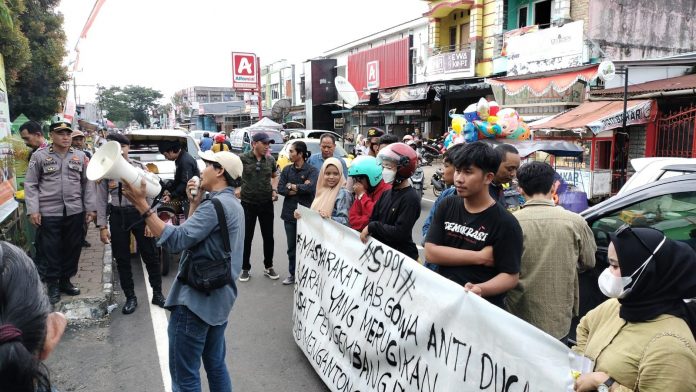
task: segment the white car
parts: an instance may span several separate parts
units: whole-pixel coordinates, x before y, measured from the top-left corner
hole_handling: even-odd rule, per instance
[[[158,174],[162,180],[169,180],[174,178],[176,167],[174,161],[169,161],[159,152],[158,143],[162,141],[173,140],[179,141],[182,147],[182,150],[186,151],[196,159],[198,166],[201,171],[205,168],[204,162],[199,158],[200,148],[192,136],[181,130],[167,129],[143,129],[139,130],[134,130],[125,134],[125,135],[131,142],[129,157],[142,163],[148,166],[151,171],[155,172],[151,167],[156,167],[156,174]]]
[[[666,166],[681,165],[696,165],[696,158],[683,158],[661,157],[650,157],[648,158],[640,158],[632,159],[631,164],[636,171],[618,192],[616,196],[624,194],[631,190],[650,183],[666,178],[682,175],[689,172],[674,170],[665,170]]]

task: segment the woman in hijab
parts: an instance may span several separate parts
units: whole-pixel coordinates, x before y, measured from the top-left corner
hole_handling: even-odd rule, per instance
[[[612,235],[608,250],[609,266],[599,277],[599,287],[609,299],[583,317],[577,329],[577,345],[572,349],[594,361],[594,372],[583,374],[578,377],[575,384],[575,391],[638,391],[642,392],[661,391],[681,392],[696,391],[696,342],[693,335],[696,330],[696,303],[685,303],[683,299],[696,297],[696,253],[686,244],[668,239],[660,231],[649,228],[632,228],[625,226]]]
[[[349,191],[345,188],[346,180],[343,174],[341,162],[337,158],[331,157],[325,160],[318,175],[315,197],[311,205],[311,209],[318,212],[324,218],[330,218],[343,225],[349,226],[348,216],[348,212],[352,202],[352,196]],[[296,210],[295,215],[299,219],[299,214]]]

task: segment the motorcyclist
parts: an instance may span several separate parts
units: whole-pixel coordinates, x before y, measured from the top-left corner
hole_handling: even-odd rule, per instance
[[[367,225],[372,214],[375,205],[386,190],[391,189],[391,185],[383,181],[382,176],[382,168],[375,157],[363,155],[354,159],[348,170],[349,177],[353,180],[353,190],[355,194],[354,202],[349,211],[349,223],[352,229],[360,231]]]

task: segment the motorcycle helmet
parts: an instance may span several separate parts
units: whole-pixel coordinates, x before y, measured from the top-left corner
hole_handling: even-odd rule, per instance
[[[406,143],[410,142],[414,140],[413,136],[407,134],[402,138],[402,142],[405,143]]]
[[[220,134],[215,135],[214,141],[218,143],[223,143],[225,140],[225,135],[220,133]]]
[[[382,179],[382,169],[376,158],[368,155],[362,155],[355,158],[348,169],[348,175],[351,177],[363,175],[367,177],[371,187],[377,186]]]
[[[377,159],[380,164],[384,161],[390,161],[396,164],[397,168],[394,183],[397,184],[406,179],[412,176],[416,169],[417,161],[417,155],[414,149],[403,143],[393,143],[380,150],[377,156]]]

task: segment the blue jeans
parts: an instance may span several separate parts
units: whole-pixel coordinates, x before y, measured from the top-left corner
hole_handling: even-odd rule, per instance
[[[287,252],[289,263],[289,275],[293,276],[295,275],[296,261],[296,254],[297,232],[297,223],[296,219],[291,221],[284,221],[284,225],[287,239]]]
[[[169,348],[169,365],[172,381],[172,392],[201,392],[201,387],[199,370],[202,357],[207,376],[210,391],[232,392],[231,380],[225,364],[226,347],[224,333],[227,323],[217,326],[211,326],[203,321],[185,306],[174,306],[172,310],[168,326]]]

